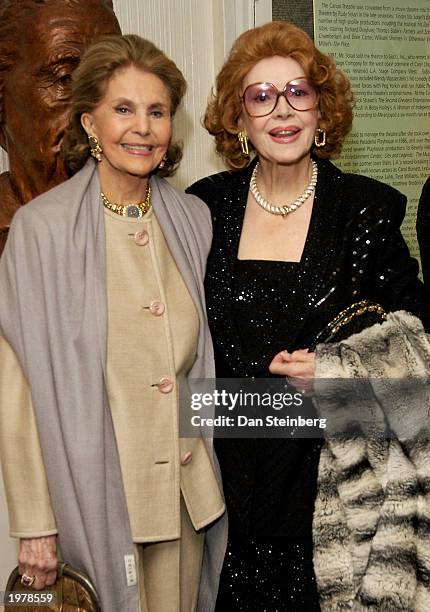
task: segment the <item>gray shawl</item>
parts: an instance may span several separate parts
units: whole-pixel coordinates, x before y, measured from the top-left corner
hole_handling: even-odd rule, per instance
[[[430,384],[430,340],[418,319],[401,311],[389,314],[387,322],[371,327],[339,344],[318,345],[316,361],[316,376],[323,379],[370,378],[369,393],[356,397],[351,386],[342,388],[342,393],[336,393],[336,380],[331,388],[316,380],[316,402],[321,413],[330,420],[338,418],[344,410],[367,421],[373,430],[371,436],[328,437],[322,450],[319,467],[318,488],[314,518],[314,564],[323,612],[349,609],[397,612],[428,612],[430,608],[430,438],[429,434]],[[394,379],[407,379],[407,395]],[[390,438],[384,435],[387,423],[393,432]]]
[[[106,612],[139,612],[139,598],[137,585],[127,586],[124,557],[133,554],[133,545],[113,425],[106,392],[107,311],[104,216],[95,162],[91,160],[72,178],[23,207],[15,215],[5,250],[0,262],[0,331],[15,350],[30,386],[51,500],[58,528],[61,556],[67,562],[88,574],[95,584]],[[174,258],[197,308],[200,324],[197,357],[189,377],[214,377],[213,351],[204,309],[203,277],[211,233],[208,211],[197,198],[179,192],[162,179],[151,177],[153,208]],[[200,610],[207,612],[213,607],[226,542],[226,520],[220,519],[208,533],[203,568]]]

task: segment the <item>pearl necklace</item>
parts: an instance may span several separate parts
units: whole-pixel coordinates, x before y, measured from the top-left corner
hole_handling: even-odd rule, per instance
[[[314,160],[311,160],[312,168],[312,173],[310,181],[304,192],[289,205],[279,206],[273,205],[264,198],[259,191],[257,184],[257,177],[259,169],[259,163],[258,161],[253,171],[250,183],[250,191],[255,200],[263,209],[272,214],[285,216],[294,211],[302,205],[310,196],[314,192],[317,182],[318,171],[317,164]]]
[[[149,210],[151,206],[151,190],[149,184],[147,186],[145,200],[136,204],[122,205],[115,203],[109,201],[109,200],[103,192],[100,193],[104,206],[108,209],[117,214],[125,217],[136,218],[142,218]]]

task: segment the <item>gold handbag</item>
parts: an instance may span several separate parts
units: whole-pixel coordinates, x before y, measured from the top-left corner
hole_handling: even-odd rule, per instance
[[[353,334],[361,332],[362,330],[375,324],[384,322],[387,318],[387,314],[383,307],[378,303],[367,300],[362,300],[352,304],[342,311],[333,319],[329,323],[325,328],[318,333],[313,342],[313,348],[319,343],[338,342],[347,338]]]
[[[54,585],[44,587],[40,592],[30,587],[24,587],[21,583],[21,577],[18,571],[18,566],[14,569],[9,577],[6,588],[6,596],[5,609],[9,609],[13,612],[101,612],[101,605],[96,591],[92,583],[86,575],[73,569],[65,563],[57,563],[57,579]],[[20,604],[19,602],[8,605],[7,596],[10,592],[22,594],[33,594],[35,603],[28,602]],[[56,603],[36,603],[36,601],[47,601],[47,597],[41,598],[41,594],[54,594]]]

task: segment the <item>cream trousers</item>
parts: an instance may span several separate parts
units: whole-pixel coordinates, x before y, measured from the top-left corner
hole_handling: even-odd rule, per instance
[[[135,550],[138,567],[138,577],[140,596],[140,612],[196,612],[197,602],[203,554],[204,534],[196,532],[191,523],[184,501],[181,496],[181,539],[147,544],[135,544]]]

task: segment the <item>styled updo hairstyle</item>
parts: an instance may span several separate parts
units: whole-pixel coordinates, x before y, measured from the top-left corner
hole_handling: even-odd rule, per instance
[[[346,135],[350,131],[352,124],[353,95],[348,77],[336,67],[334,59],[318,50],[309,36],[302,30],[289,22],[274,21],[245,32],[236,40],[216,80],[216,90],[212,91],[203,121],[205,127],[215,138],[217,151],[231,170],[238,170],[247,166],[251,160],[243,156],[237,136],[239,130],[238,119],[242,111],[241,97],[243,80],[252,67],[261,60],[275,56],[290,57],[300,64],[307,78],[311,80],[319,92],[320,128],[326,130],[326,145],[321,148],[314,148],[313,153],[320,158],[332,158],[339,155]]]
[[[151,42],[137,35],[117,35],[104,37],[87,49],[78,67],[73,74],[72,81],[71,110],[69,124],[62,143],[62,154],[68,173],[72,175],[84,165],[90,154],[90,149],[87,135],[81,124],[82,113],[91,113],[103,98],[108,82],[117,71],[132,66],[158,77],[167,88],[170,98],[170,114],[174,116],[182,100],[186,90],[186,81],[174,62]],[[182,143],[170,143],[163,168],[158,168],[154,172],[161,176],[170,176],[174,174],[182,157]]]

